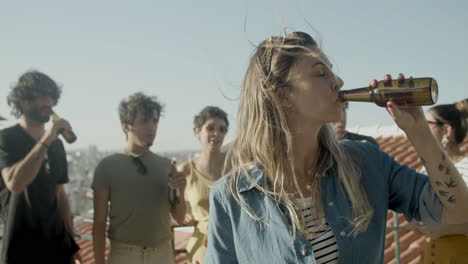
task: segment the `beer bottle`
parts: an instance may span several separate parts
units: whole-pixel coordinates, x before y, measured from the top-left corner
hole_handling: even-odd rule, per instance
[[[70,144],[75,142],[77,140],[77,136],[76,135],[72,130],[67,130],[63,129],[59,131],[59,132],[66,141],[67,142]],[[54,120],[57,120],[61,118],[54,112],[53,111],[51,115]]]
[[[172,208],[174,208],[179,202],[179,197],[180,193],[179,189],[174,189],[170,188],[169,191],[169,200]],[[176,172],[177,174],[177,168],[176,166],[177,162],[175,158],[174,157],[171,161],[171,171],[172,177]]]
[[[436,103],[438,99],[438,88],[437,81],[433,78],[429,77],[421,78],[411,78],[405,79],[402,73],[400,73],[397,79],[392,80],[389,74],[386,75],[384,80],[376,82],[376,80],[372,81],[369,87],[357,88],[338,92],[338,96],[340,101],[374,102],[377,106],[385,107],[387,102],[392,98],[398,105],[405,106],[413,106],[432,105]]]

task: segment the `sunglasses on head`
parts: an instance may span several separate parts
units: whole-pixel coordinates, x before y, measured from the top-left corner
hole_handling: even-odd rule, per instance
[[[132,161],[137,167],[137,172],[143,175],[145,175],[147,173],[147,169],[143,162],[142,161],[139,157],[132,157]]]

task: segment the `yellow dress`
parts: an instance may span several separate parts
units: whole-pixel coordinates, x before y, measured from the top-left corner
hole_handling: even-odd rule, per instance
[[[187,182],[186,193],[193,217],[197,222],[194,232],[186,247],[188,254],[189,264],[197,260],[202,264],[204,259],[207,248],[207,235],[208,229],[209,207],[209,195],[211,188],[215,181],[209,180],[197,170],[192,160],[189,161],[190,167],[190,181]]]
[[[434,240],[426,237],[426,244],[424,250],[422,254],[422,258],[420,263],[426,264],[430,264],[434,263],[439,264],[468,264],[468,237],[464,235],[453,235]]]

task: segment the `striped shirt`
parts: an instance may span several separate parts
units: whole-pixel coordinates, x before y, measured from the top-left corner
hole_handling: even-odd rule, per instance
[[[311,243],[315,258],[317,264],[334,264],[338,263],[338,248],[335,237],[332,230],[329,226],[327,222],[318,230],[314,233],[313,230],[317,223],[317,218],[313,217],[312,206],[312,197],[308,197],[303,199],[296,199],[296,205],[298,209],[299,214],[304,224],[306,231],[306,237]]]

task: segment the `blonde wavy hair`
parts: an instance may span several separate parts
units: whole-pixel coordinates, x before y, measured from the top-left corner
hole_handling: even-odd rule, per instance
[[[288,192],[286,187],[292,176],[296,189],[302,197],[293,167],[292,136],[287,120],[287,110],[283,105],[281,99],[288,89],[288,76],[291,68],[300,56],[319,56],[321,51],[314,39],[308,34],[301,32],[295,32],[283,37],[271,37],[260,43],[250,61],[241,90],[238,114],[237,134],[227,158],[225,167],[230,168],[230,191],[235,199],[252,218],[258,221],[266,222],[258,217],[251,207],[240,198],[238,185],[242,176],[253,181],[247,170],[259,165],[263,167],[267,182],[265,186],[256,185],[255,188],[274,198],[277,206],[283,204],[287,208],[291,221],[294,238],[297,231],[305,232],[305,228],[298,214],[293,198],[293,193]],[[347,154],[337,140],[329,125],[325,124],[319,131],[319,143],[322,150],[319,159],[317,172],[324,167],[326,155],[334,160],[339,179],[345,190],[351,203],[353,215],[353,219],[349,219],[354,228],[352,233],[356,234],[366,230],[374,212],[360,183],[360,172],[353,160]],[[318,230],[324,223],[325,219],[320,197],[320,176],[312,178],[313,194],[313,207],[316,215],[321,223],[315,226]]]

